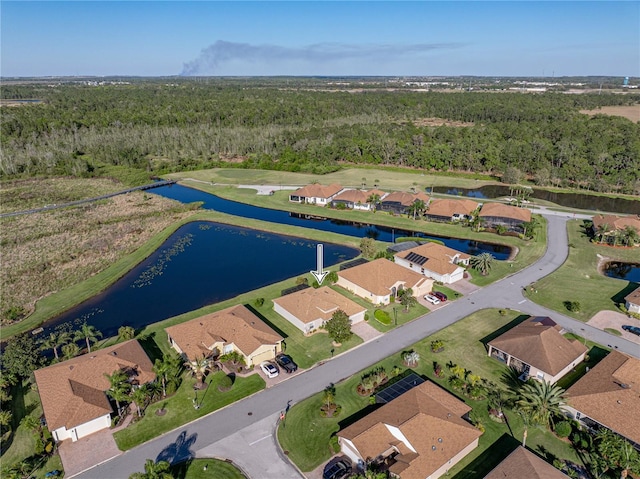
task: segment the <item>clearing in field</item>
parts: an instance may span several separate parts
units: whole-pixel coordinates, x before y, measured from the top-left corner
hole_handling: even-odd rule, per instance
[[[601,114],[613,116],[620,116],[626,118],[635,123],[640,122],[640,105],[634,105],[630,106],[604,106],[600,108],[593,110],[581,110],[580,113],[586,114],[592,116],[597,114]]]

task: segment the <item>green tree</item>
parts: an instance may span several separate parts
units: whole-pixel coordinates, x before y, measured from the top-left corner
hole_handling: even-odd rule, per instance
[[[145,384],[140,386],[134,389],[131,394],[131,397],[136,406],[136,409],[138,417],[142,417],[142,413],[149,398],[149,392]]]
[[[325,323],[323,327],[328,333],[330,338],[337,343],[342,343],[350,339],[352,335],[351,326],[351,322],[347,314],[343,310],[338,310],[332,314],[332,318]]]
[[[523,177],[522,171],[515,167],[507,167],[505,170],[501,180],[504,184],[505,183],[513,185],[520,183]]]
[[[323,403],[326,407],[328,409],[335,405],[335,401],[336,389],[334,385],[333,384],[331,385],[326,387],[323,391],[323,400],[322,398]]]
[[[374,212],[377,210],[379,205],[381,201],[381,198],[379,194],[373,193],[372,195],[371,193],[367,199],[367,203],[371,204]]]
[[[15,377],[16,380],[28,378],[34,370],[38,369],[42,363],[42,359],[39,353],[39,349],[32,335],[28,333],[23,333],[8,340],[5,349],[1,356],[0,361],[7,377]]]
[[[58,348],[66,344],[71,340],[71,334],[67,331],[59,331],[55,332],[50,332],[48,336],[43,339],[41,343],[42,350],[47,350],[51,349],[53,351],[55,359],[59,360]]]
[[[377,252],[377,249],[375,240],[371,238],[362,238],[360,244],[360,248],[362,255],[366,258],[373,258]]]
[[[178,377],[181,371],[181,366],[182,366],[180,358],[176,354],[170,353],[165,355],[164,355],[162,359],[158,358],[155,362],[153,367],[154,371],[161,381],[162,387],[162,396],[166,398],[167,392],[167,383],[170,379],[174,379]]]
[[[542,425],[548,428],[551,428],[553,417],[562,415],[562,408],[565,404],[564,395],[565,390],[554,383],[543,381],[531,380],[521,386],[516,404],[517,408],[521,411],[525,411],[530,416],[534,423]]]
[[[596,447],[598,452],[607,462],[609,468],[621,470],[620,479],[628,478],[629,473],[640,474],[640,453],[634,448],[630,442],[606,428],[601,428],[596,437]]]
[[[325,278],[325,280],[327,283],[328,284],[334,284],[339,280],[337,272],[333,271],[330,271]]]
[[[183,364],[191,371],[191,372],[196,379],[196,388],[202,388],[204,384],[203,380],[206,374],[211,368],[211,360],[203,356],[188,361]]]
[[[76,357],[80,352],[80,348],[76,343],[72,342],[67,344],[66,344],[61,347],[61,351],[63,355],[63,358],[66,360]]]
[[[535,235],[536,230],[540,227],[540,224],[537,219],[533,216],[532,217],[530,222],[526,222],[522,224],[523,230],[523,235],[527,238],[533,238]]]
[[[413,215],[412,216],[415,221],[416,217],[416,216],[421,217],[423,213],[424,213],[426,209],[426,205],[424,201],[422,200],[417,200],[412,203],[412,204],[408,209],[409,215]]]
[[[410,308],[419,303],[413,294],[413,290],[410,288],[400,290],[399,297],[400,302],[404,307],[405,312],[408,312]]]
[[[492,266],[495,259],[493,255],[487,252],[485,252],[478,255],[471,257],[470,262],[471,266],[475,269],[480,272],[481,275],[486,276],[489,272]]]
[[[133,327],[129,326],[121,326],[118,330],[118,340],[120,341],[124,341],[133,339],[135,336],[135,330]]]
[[[121,413],[121,402],[125,402],[129,398],[129,394],[131,390],[131,385],[128,381],[128,376],[122,369],[118,369],[110,375],[105,373],[105,377],[109,380],[110,386],[106,393],[110,397],[116,402],[117,412],[119,416]]]
[[[165,461],[160,461],[156,462],[151,459],[147,459],[144,466],[144,473],[137,472],[129,476],[129,479],[173,479],[173,476],[170,472],[170,466],[169,462]]]
[[[74,340],[84,339],[86,343],[88,353],[92,352],[91,351],[91,343],[96,343],[101,336],[102,338],[102,333],[93,326],[89,325],[86,321],[81,325],[80,329],[75,332],[74,336]]]

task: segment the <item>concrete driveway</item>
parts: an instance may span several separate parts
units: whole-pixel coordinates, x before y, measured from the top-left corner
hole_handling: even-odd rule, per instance
[[[58,447],[58,451],[65,471],[65,477],[69,478],[88,470],[97,465],[107,461],[123,453],[118,448],[113,437],[111,428],[102,430],[73,442],[69,439],[61,442]]]
[[[622,313],[606,310],[599,312],[590,319],[587,323],[589,325],[604,331],[606,327],[620,332],[622,336],[621,337],[635,343],[640,344],[640,336],[631,333],[622,329],[622,325],[628,325],[640,327],[640,321],[629,317]]]

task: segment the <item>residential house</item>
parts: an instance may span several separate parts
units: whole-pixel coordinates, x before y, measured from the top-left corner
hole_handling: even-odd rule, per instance
[[[314,204],[322,206],[325,206],[331,203],[331,201],[337,194],[343,190],[343,186],[336,184],[327,185],[315,184],[310,184],[298,189],[289,195],[289,202]]]
[[[515,450],[494,468],[484,479],[566,479],[570,476],[568,476],[538,456],[522,446],[518,446]]]
[[[479,208],[479,203],[468,199],[432,199],[428,206],[428,210],[425,214],[425,218],[431,221],[446,222],[457,221],[465,219],[471,220],[474,212]]]
[[[467,421],[467,416],[471,408],[446,391],[430,381],[424,381],[336,434],[343,453],[359,464],[373,462],[385,464],[392,476],[404,479],[437,479],[445,474],[477,446],[481,432]]]
[[[488,343],[488,355],[521,372],[523,380],[530,378],[555,383],[583,360],[587,352],[586,346],[576,340],[569,340],[563,336],[563,330],[550,317],[530,317]]]
[[[393,192],[385,196],[382,200],[378,208],[380,210],[390,212],[396,214],[408,214],[410,208],[415,202],[420,200],[424,202],[426,206],[429,202],[430,198],[426,193],[420,192],[414,194],[405,192],[401,192]]]
[[[523,223],[527,223],[531,221],[531,213],[530,209],[496,203],[484,203],[480,211],[478,216],[483,222],[486,227],[493,228],[497,226],[503,226],[512,231],[521,231],[523,228]]]
[[[433,242],[429,242],[407,250],[399,252],[395,256],[395,262],[399,265],[446,284],[451,284],[464,278],[465,266],[469,266],[470,256],[454,249]]]
[[[235,351],[242,355],[247,366],[256,365],[265,360],[272,360],[282,349],[282,336],[280,335],[243,305],[239,305],[206,315],[165,329],[171,346],[188,360],[194,360],[201,357],[213,357],[230,353]]]
[[[593,234],[599,236],[602,242],[617,244],[638,243],[640,240],[640,216],[597,215],[593,217]],[[625,238],[624,234],[627,229],[635,231],[635,238]]]
[[[374,304],[388,304],[392,297],[396,297],[401,290],[411,288],[415,297],[426,294],[432,290],[433,280],[399,265],[384,258],[380,258],[373,261],[344,270],[338,272],[338,280],[336,284],[361,297],[370,301]]]
[[[35,371],[34,374],[47,426],[56,442],[70,439],[74,442],[97,431],[111,427],[111,415],[114,411],[106,392],[110,387],[110,383],[106,375],[111,375],[118,370],[124,371],[133,387],[153,381],[156,377],[151,361],[137,340],[130,340],[105,349],[100,349]]]
[[[631,441],[640,450],[640,360],[613,350],[566,391],[567,404],[565,408],[570,415],[587,427],[596,429],[603,426]]]
[[[625,307],[628,312],[635,313],[640,313],[640,287],[639,287],[633,291],[625,297]]]
[[[363,307],[327,286],[323,286],[317,289],[309,288],[280,297],[273,300],[275,311],[290,322],[304,333],[308,334],[322,327],[333,315],[336,311],[341,310],[347,314],[353,325],[363,320],[367,309]]]
[[[375,207],[368,202],[371,193],[364,190],[348,189],[350,190],[344,190],[332,198],[331,205],[334,207],[340,207],[341,204],[348,209],[370,211]]]

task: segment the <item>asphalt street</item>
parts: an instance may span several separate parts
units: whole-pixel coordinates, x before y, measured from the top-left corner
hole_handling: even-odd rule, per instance
[[[640,356],[640,346],[538,305],[526,299],[523,295],[524,288],[549,274],[563,264],[568,254],[566,220],[573,218],[573,214],[543,211],[548,223],[548,245],[544,256],[533,265],[501,280],[387,333],[383,336],[333,358],[287,380],[133,449],[111,460],[75,477],[90,479],[128,478],[131,473],[143,470],[145,459],[165,460],[176,462],[191,457],[215,444],[221,444],[226,438],[237,437],[238,432],[251,430],[250,426],[267,422],[290,404],[294,404],[322,390],[330,384],[339,382],[379,361],[448,326],[480,309],[489,308],[507,308],[533,315],[550,316],[565,328],[591,340],[634,356]],[[296,477],[288,464],[288,474],[283,476],[251,476],[257,479],[268,477]],[[255,461],[258,465],[265,459],[256,454]]]

